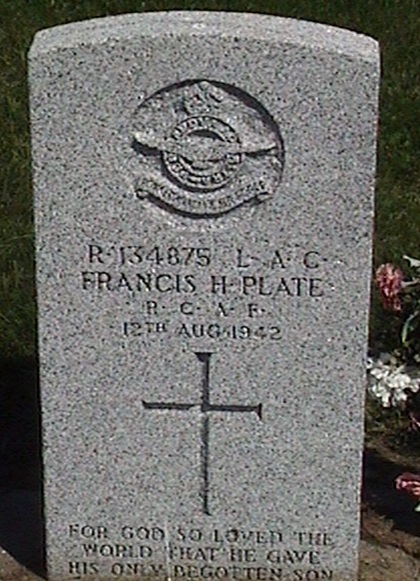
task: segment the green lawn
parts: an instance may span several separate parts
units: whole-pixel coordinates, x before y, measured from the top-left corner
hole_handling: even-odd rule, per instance
[[[375,263],[389,260],[400,262],[403,252],[420,258],[419,232],[420,228],[419,186],[420,98],[419,68],[420,40],[420,10],[418,0],[333,0],[321,2],[306,0],[279,0],[262,2],[231,0],[186,1],[110,0],[0,0],[0,126],[2,135],[0,147],[0,339],[2,360],[33,359],[35,352],[36,311],[35,307],[33,234],[30,177],[30,161],[26,72],[26,53],[36,30],[62,23],[88,18],[135,11],[186,9],[262,12],[317,21],[344,27],[373,36],[381,42],[383,60],[383,75],[381,95],[375,251]],[[380,334],[387,322],[375,306],[372,318],[373,339]]]

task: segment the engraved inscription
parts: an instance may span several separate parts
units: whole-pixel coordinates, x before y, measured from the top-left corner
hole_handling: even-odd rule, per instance
[[[117,579],[152,577],[166,579],[170,578],[205,579],[227,579],[257,581],[324,581],[336,579],[336,573],[328,566],[335,543],[330,533],[323,531],[296,531],[285,529],[251,529],[233,526],[222,528],[197,526],[193,528],[175,523],[167,524],[145,522],[140,524],[123,523],[119,526],[97,526],[75,522],[68,525],[68,536],[74,543],[74,551],[68,563],[68,572],[71,578],[83,578],[94,573]]]
[[[87,243],[84,251],[85,265],[80,274],[81,289],[87,293],[130,295],[136,298],[136,312],[120,322],[120,328],[125,338],[140,338],[164,335],[191,342],[202,338],[216,343],[237,342],[253,344],[278,341],[283,340],[285,327],[282,316],[288,302],[309,301],[315,305],[328,299],[335,282],[326,279],[326,265],[330,259],[315,249],[301,248],[293,251],[287,247],[267,247],[263,253],[246,246],[233,247],[222,255],[217,247],[210,244],[196,245],[178,245],[175,239],[159,245],[148,244],[146,240],[138,239],[124,245],[117,241],[110,243]]]
[[[210,435],[209,412],[220,412],[243,413],[255,412],[262,420],[262,404],[252,406],[248,405],[222,404],[215,405],[210,403],[210,360],[212,353],[198,352],[194,354],[196,355],[202,367],[201,398],[200,410],[202,414],[201,439],[201,462],[202,484],[201,496],[202,498],[202,509],[204,513],[210,515],[209,502],[209,439]],[[152,410],[170,410],[187,411],[196,406],[197,402],[191,403],[163,402],[147,402],[143,400],[143,405],[145,409]]]
[[[283,167],[284,148],[278,126],[263,106],[249,95],[237,88],[220,82],[204,80],[189,80],[162,89],[144,100],[134,115],[133,148],[137,152],[139,164],[135,188],[137,199],[147,198],[168,209],[189,215],[207,217],[222,214],[246,202],[264,200],[273,196],[280,181]]]

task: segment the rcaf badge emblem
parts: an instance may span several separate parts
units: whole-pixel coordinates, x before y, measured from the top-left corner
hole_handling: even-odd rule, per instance
[[[267,111],[254,99],[242,91],[232,86],[212,81],[199,80],[186,82],[167,87],[146,98],[134,115],[133,146],[139,157],[139,168],[135,184],[136,195],[140,198],[149,198],[159,204],[184,214],[199,216],[213,216],[221,214],[252,200],[261,201],[273,196],[281,178],[284,154],[282,139],[278,127]]]

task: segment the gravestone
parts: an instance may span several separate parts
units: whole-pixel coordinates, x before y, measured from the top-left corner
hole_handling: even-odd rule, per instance
[[[38,32],[30,52],[31,117],[36,229],[47,558],[49,579],[227,579],[257,581],[356,580],[359,531],[359,505],[375,151],[379,67],[377,42],[359,34],[327,26],[255,14],[180,12],[128,15],[71,24]]]

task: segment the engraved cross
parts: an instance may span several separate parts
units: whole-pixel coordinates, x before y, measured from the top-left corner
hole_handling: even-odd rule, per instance
[[[210,515],[209,502],[209,412],[221,412],[242,413],[253,412],[257,414],[260,420],[262,419],[262,404],[252,405],[218,404],[210,404],[210,364],[211,352],[194,352],[201,365],[201,397],[200,410],[202,414],[201,427],[201,466],[202,486],[201,490],[202,504],[202,509],[204,513]],[[143,400],[142,402],[145,409],[152,410],[171,410],[186,411],[198,405],[197,403],[155,402],[147,402]]]

